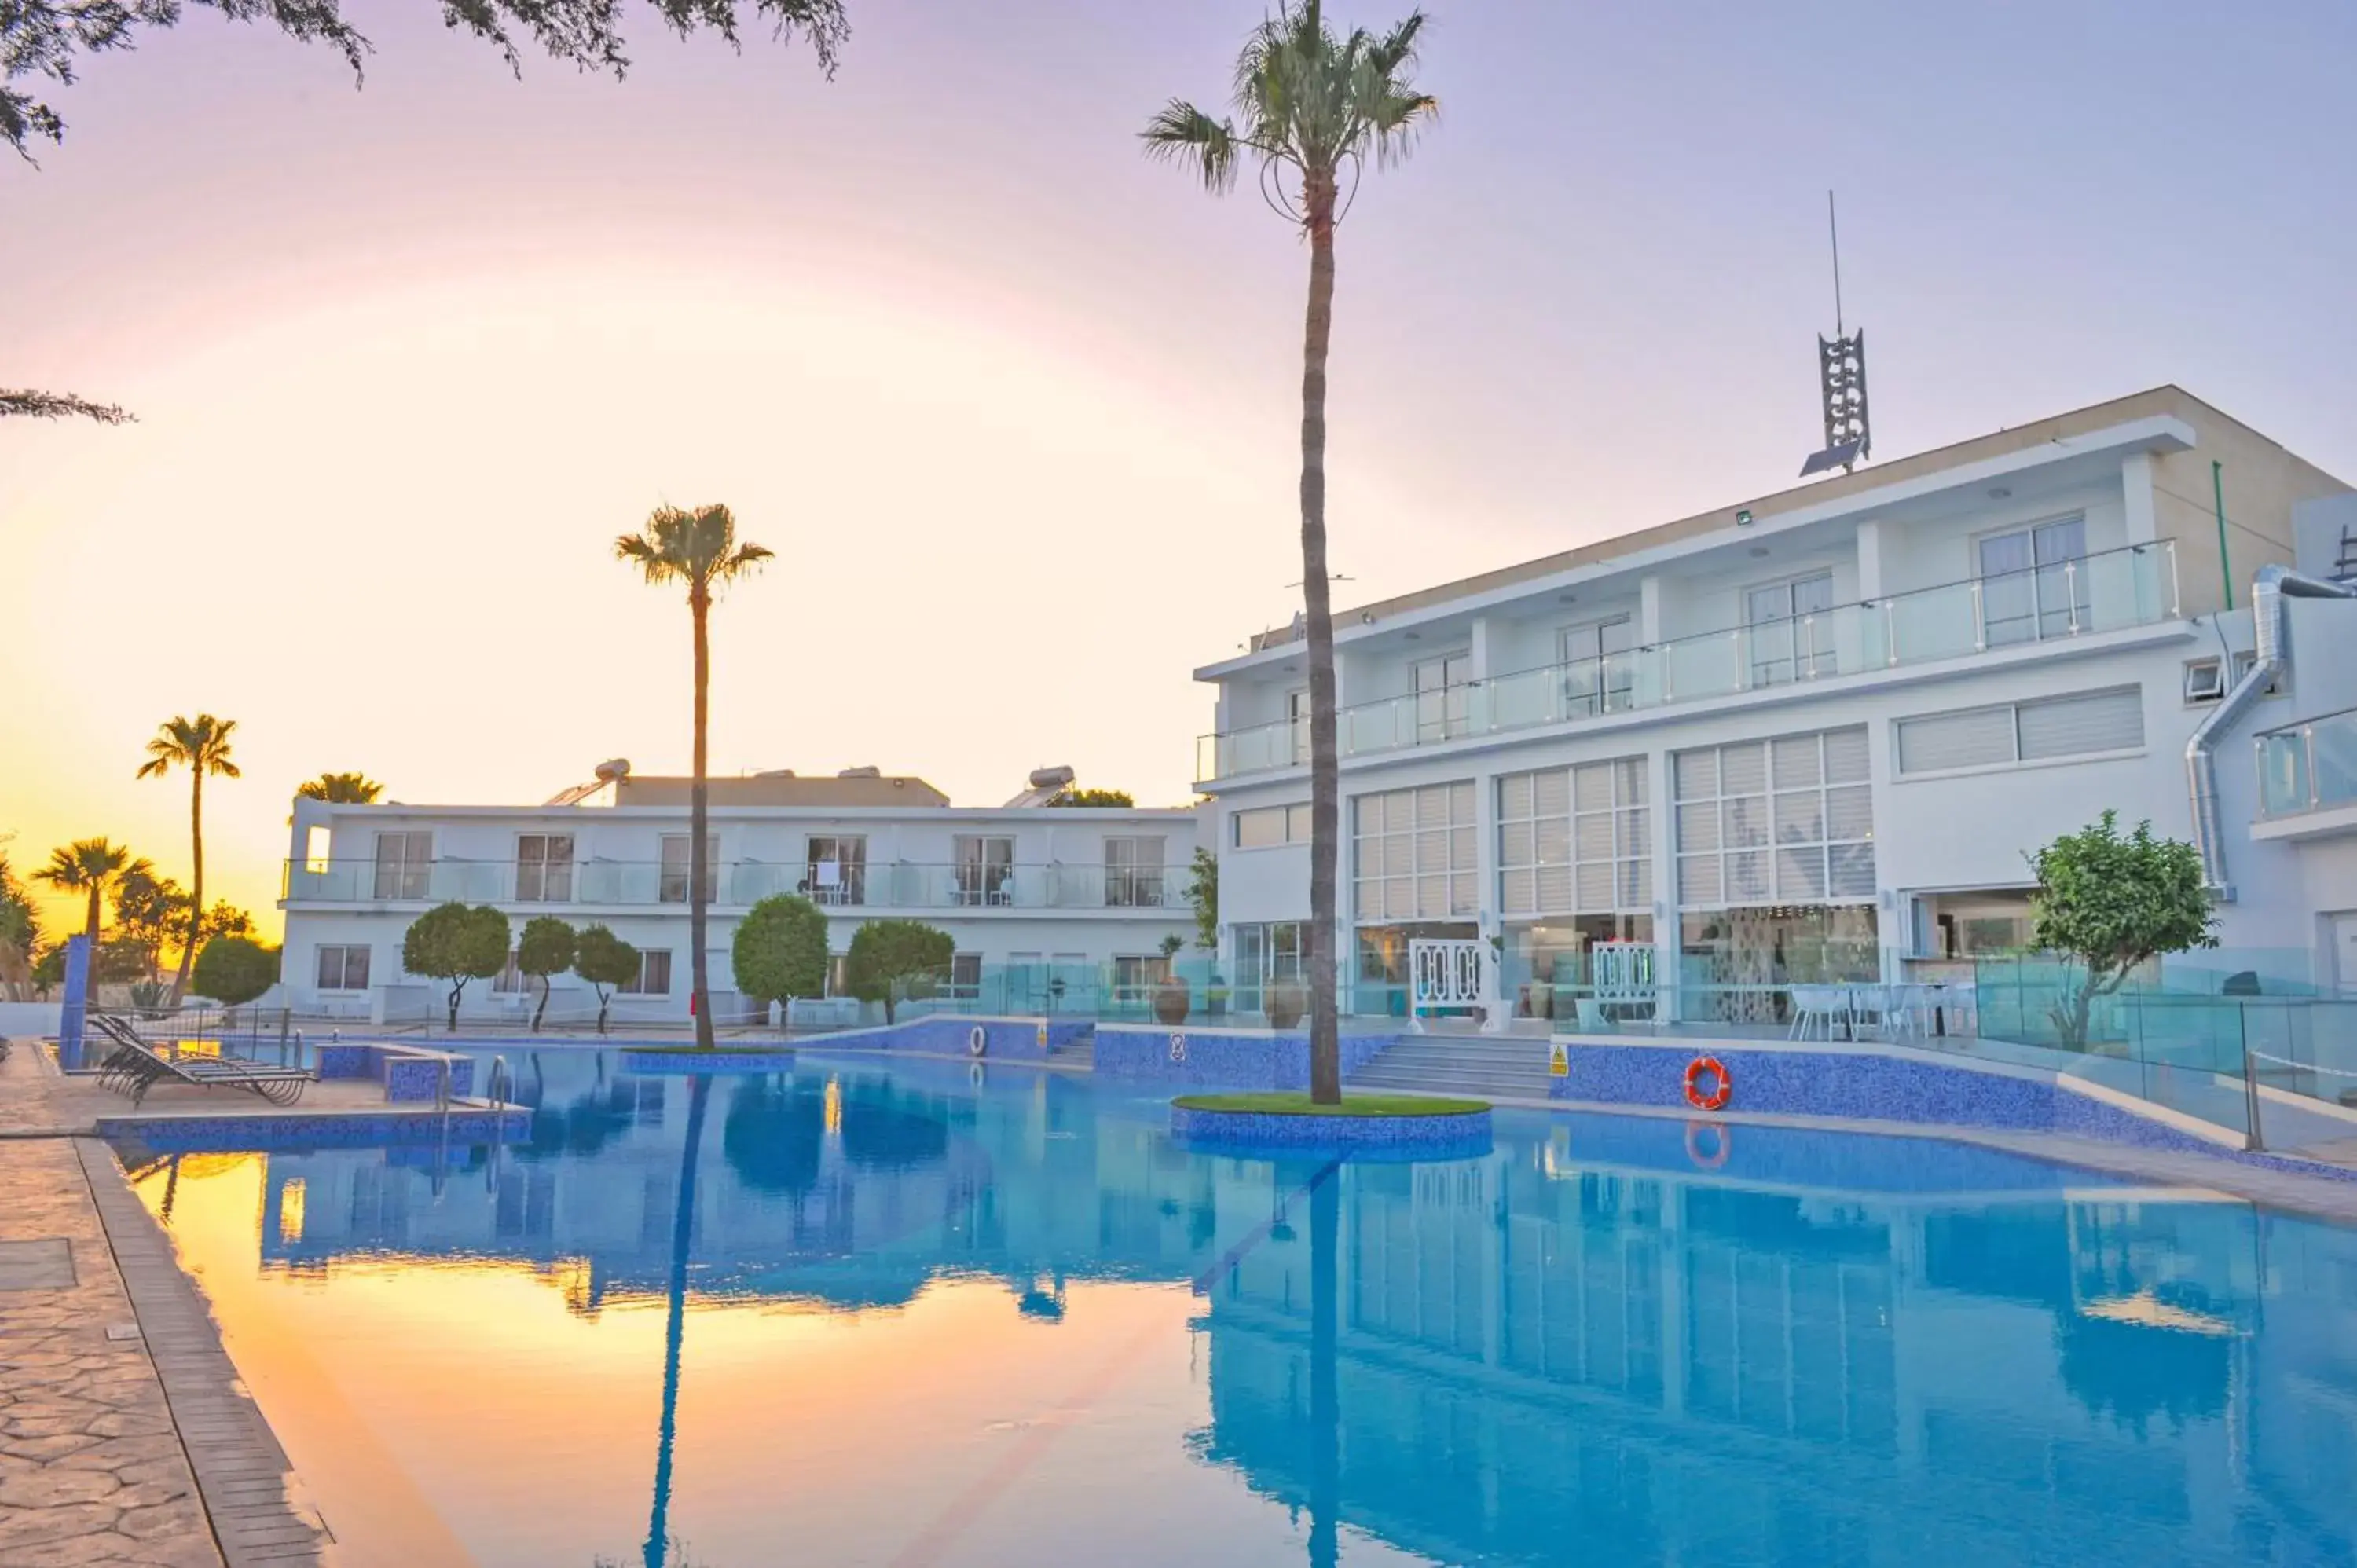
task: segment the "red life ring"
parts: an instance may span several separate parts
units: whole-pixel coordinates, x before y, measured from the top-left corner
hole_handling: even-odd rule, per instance
[[[1727,1069],[1717,1058],[1706,1056],[1695,1058],[1686,1069],[1684,1081],[1684,1096],[1697,1109],[1713,1112],[1724,1109],[1731,1096],[1731,1079]],[[1700,1080],[1706,1073],[1716,1078],[1716,1090],[1706,1097],[1697,1089]]]
[[[1727,1124],[1691,1121],[1686,1123],[1684,1136],[1685,1152],[1692,1165],[1702,1170],[1717,1170],[1724,1167],[1731,1151],[1731,1127]],[[1716,1134],[1717,1142],[1715,1153],[1706,1155],[1702,1151],[1702,1136],[1706,1133]]]

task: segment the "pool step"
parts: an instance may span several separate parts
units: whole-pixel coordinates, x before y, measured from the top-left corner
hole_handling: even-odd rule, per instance
[[[1544,1098],[1548,1084],[1548,1051],[1545,1040],[1512,1036],[1450,1035],[1403,1037],[1346,1079],[1349,1087],[1432,1093],[1456,1092],[1521,1098]]]
[[[1093,1026],[1083,1027],[1071,1042],[1050,1053],[1050,1059],[1055,1062],[1093,1071],[1094,1043]]]

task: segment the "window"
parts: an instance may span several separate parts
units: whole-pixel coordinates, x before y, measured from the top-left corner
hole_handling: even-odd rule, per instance
[[[1686,908],[1803,904],[1872,897],[1876,891],[1871,792],[1866,731],[1861,726],[1677,753],[1674,765],[1680,902]]]
[[[1501,914],[1523,915],[1650,911],[1652,903],[1650,836],[1646,762],[1640,757],[1501,777],[1498,780],[1501,896]]]
[[[971,953],[952,953],[949,979],[949,995],[953,1001],[971,1002],[978,1000],[981,993],[983,961],[981,955]]]
[[[326,825],[314,823],[308,826],[306,832],[305,868],[307,875],[324,875],[330,870],[332,832]]]
[[[1631,704],[1633,672],[1633,624],[1626,614],[1566,628],[1559,636],[1567,714],[1592,716],[1599,713],[1626,711]]]
[[[1415,711],[1417,744],[1425,744],[1465,735],[1469,730],[1469,652],[1461,651],[1421,661],[1411,668]]]
[[[1353,799],[1354,918],[1363,923],[1475,917],[1480,906],[1475,789],[1469,781],[1361,796]]]
[[[866,840],[864,835],[813,836],[808,840],[806,889],[813,900],[821,905],[865,905]]]
[[[1305,802],[1286,806],[1257,808],[1236,812],[1232,820],[1234,847],[1249,849],[1271,847],[1286,843],[1306,843],[1309,841],[1311,831],[1310,806]]]
[[[660,903],[688,903],[692,869],[692,836],[687,834],[667,834],[661,837],[661,864],[658,895]],[[719,837],[716,834],[707,837],[704,892],[704,903],[716,902],[719,853]]]
[[[640,971],[631,980],[616,988],[619,994],[634,995],[669,995],[672,988],[673,952],[666,950],[642,950],[640,954]]]
[[[1113,960],[1114,1000],[1118,1003],[1138,1003],[1149,1000],[1154,988],[1169,979],[1169,960],[1158,954],[1149,955],[1115,955]]]
[[[1104,841],[1105,905],[1110,908],[1160,907],[1164,902],[1164,837],[1157,836],[1109,837]]]
[[[2216,702],[2222,699],[2226,689],[2223,666],[2218,658],[2205,658],[2189,661],[2184,665],[2183,682],[2184,701],[2190,704]]]
[[[1837,672],[1830,613],[1833,607],[1833,578],[1829,572],[1749,590],[1746,596],[1746,623],[1750,634],[1751,682],[1755,686],[1788,683]]]
[[[1243,923],[1232,928],[1235,979],[1239,987],[1256,988],[1266,983],[1301,980],[1305,976],[1306,950],[1302,924],[1297,922]]]
[[[1311,710],[1308,690],[1303,687],[1287,690],[1285,700],[1285,713],[1290,738],[1291,757],[1294,765],[1307,765],[1310,757],[1309,722]]]
[[[955,875],[955,903],[963,906],[1006,906],[1014,903],[1013,837],[959,835],[953,838]]]
[[[375,837],[374,898],[382,900],[422,900],[428,897],[432,855],[432,833],[420,832],[380,832]]]
[[[1903,775],[1920,775],[2086,755],[2140,749],[2144,744],[2141,690],[2131,687],[1901,718],[1897,725],[1898,771]]]
[[[323,992],[355,992],[367,990],[370,984],[371,950],[367,945],[326,945],[317,949],[317,989]]]
[[[1977,547],[1984,639],[1991,647],[2074,634],[2081,629],[2087,586],[2078,579],[2086,552],[2083,518],[2075,516],[1979,539]]]
[[[520,834],[517,841],[515,898],[520,902],[568,902],[572,897],[574,839],[572,834]]]

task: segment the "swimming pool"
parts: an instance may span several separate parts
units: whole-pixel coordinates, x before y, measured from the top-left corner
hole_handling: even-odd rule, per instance
[[[604,1052],[510,1052],[537,1118],[527,1145],[124,1156],[213,1302],[231,1350],[353,1563],[522,1564],[1484,1563],[1678,1564],[2349,1563],[2357,1548],[2357,1232],[1955,1144],[1657,1120],[1501,1112],[1488,1157],[1415,1166],[1242,1160],[1173,1145],[1163,1100],[1059,1073],[802,1055],[789,1074],[633,1077]]]

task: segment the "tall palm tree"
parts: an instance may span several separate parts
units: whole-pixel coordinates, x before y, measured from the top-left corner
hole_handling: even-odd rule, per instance
[[[642,533],[619,536],[614,544],[617,559],[638,565],[650,585],[685,584],[693,627],[693,759],[689,889],[693,1008],[697,1047],[707,1049],[714,1047],[705,946],[708,859],[708,791],[706,780],[708,653],[707,622],[715,589],[749,574],[773,555],[759,544],[737,542],[734,518],[726,506],[715,503],[690,510],[663,506],[651,514]]]
[[[238,721],[219,719],[209,714],[200,714],[193,719],[178,715],[160,725],[158,734],[147,742],[148,759],[136,770],[139,778],[163,778],[175,767],[187,767],[192,775],[191,823],[193,869],[188,928],[170,995],[171,1005],[178,1005],[186,987],[198,942],[203,908],[204,869],[202,833],[203,782],[209,774],[235,779],[242,773],[231,756],[231,736]]]
[[[88,900],[85,934],[94,945],[101,933],[103,898],[127,877],[152,875],[152,863],[143,858],[134,858],[127,848],[102,838],[78,841],[53,850],[49,862],[31,874],[36,880],[45,881],[61,892],[83,893]]]
[[[369,779],[361,771],[349,772],[324,772],[316,779],[298,785],[297,797],[330,803],[375,803],[384,789],[383,785]]]
[[[1241,164],[1254,161],[1264,198],[1309,240],[1310,273],[1306,320],[1299,493],[1309,686],[1312,831],[1309,952],[1312,1100],[1339,1103],[1336,885],[1339,810],[1333,638],[1325,530],[1326,392],[1335,274],[1334,231],[1367,166],[1390,166],[1408,153],[1415,132],[1437,112],[1437,100],[1416,90],[1410,80],[1425,16],[1418,10],[1381,37],[1358,28],[1340,38],[1324,27],[1319,1],[1281,2],[1277,12],[1253,30],[1237,59],[1232,97],[1236,118],[1216,119],[1185,100],[1174,100],[1152,118],[1142,134],[1147,155],[1188,167],[1216,195],[1233,189]]]

